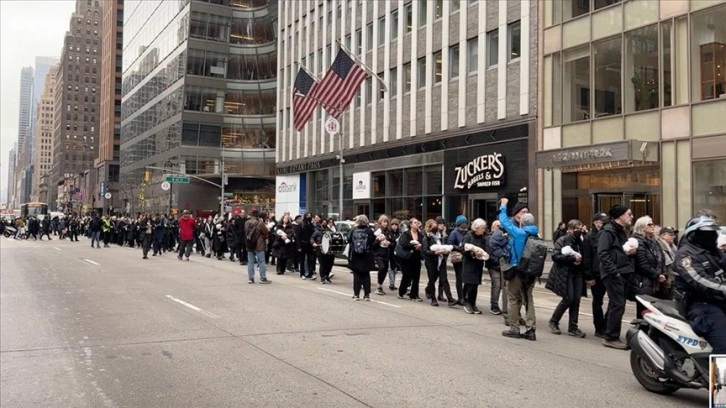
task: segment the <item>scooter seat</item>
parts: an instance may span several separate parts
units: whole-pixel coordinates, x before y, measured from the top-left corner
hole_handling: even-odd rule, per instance
[[[665,315],[682,321],[687,322],[686,318],[680,314],[676,305],[674,301],[666,300],[658,300],[652,303],[654,306]]]

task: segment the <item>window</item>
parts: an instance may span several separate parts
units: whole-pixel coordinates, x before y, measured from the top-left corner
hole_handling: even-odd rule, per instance
[[[403,89],[404,93],[407,93],[411,91],[411,83],[412,79],[411,70],[411,64],[410,62],[403,65]]]
[[[385,17],[381,17],[378,21],[378,46],[380,46],[384,45],[385,41]]]
[[[443,0],[435,0],[434,7],[435,5],[435,16],[434,14],[435,19],[438,19],[443,17],[444,8],[443,5]]]
[[[693,163],[693,207],[696,209],[707,208],[715,212],[716,216],[720,219],[726,218],[726,196],[722,195],[723,187],[723,180],[726,180],[726,160],[720,159],[721,160],[701,161]]]
[[[590,55],[588,45],[563,52],[562,110],[563,112],[563,119],[562,123],[569,123],[577,121],[589,119],[591,115],[590,106],[590,82],[591,78],[590,65]]]
[[[388,82],[390,95],[391,99],[397,95],[398,87],[397,68],[394,68],[390,70],[389,82],[388,80]]]
[[[622,0],[594,0],[594,10],[597,10],[620,2]]]
[[[473,37],[467,41],[467,64],[468,72],[471,73],[476,72],[478,68],[478,37]]]
[[[625,97],[625,112],[632,112],[649,109],[659,108],[658,61],[658,25],[654,24],[625,34],[625,71],[624,75]]]
[[[589,13],[590,9],[590,0],[563,0],[562,5],[562,21],[566,21],[579,16]]]
[[[426,71],[427,67],[426,62],[426,57],[423,57],[418,59],[418,72],[417,70],[418,78],[418,88],[422,88],[426,86]]]
[[[396,39],[398,35],[399,20],[399,14],[398,9],[397,9],[392,12],[391,17],[391,36],[390,36],[392,40]]]
[[[498,66],[498,44],[499,46],[498,30],[494,30],[487,33],[487,68],[492,68]]]
[[[443,73],[443,64],[442,53],[443,52],[439,51],[433,54],[434,64],[434,75],[433,77],[434,83],[439,83],[442,81]]]
[[[671,60],[672,54],[671,50],[672,44],[671,46],[672,21],[666,21],[661,24],[662,49],[661,60],[661,67],[663,78],[663,85],[662,87],[663,97],[661,98],[662,106],[667,107],[672,105],[673,101],[672,77],[673,71],[671,64]]]
[[[455,78],[459,76],[459,58],[460,60],[459,43],[450,47],[449,52],[449,79]]]
[[[511,61],[520,58],[521,54],[521,21],[517,21],[508,25],[508,61]]]
[[[726,21],[726,4],[697,13],[691,15],[691,50],[692,66],[691,70],[692,84],[692,101],[699,101],[722,98],[726,98],[726,58],[726,25],[722,22]],[[684,33],[680,32],[680,24],[678,24],[675,38],[679,40]],[[685,46],[678,43],[676,50],[685,51]]]
[[[363,48],[362,41],[363,43],[362,34],[362,30],[358,29],[355,34],[355,38],[357,51],[357,54],[361,56]]]
[[[425,26],[427,19],[427,5],[428,1],[426,0],[418,0],[417,2],[419,14],[418,12],[418,28]]]
[[[405,5],[404,9],[406,20],[406,27],[405,32],[411,32],[412,30],[413,25],[412,8],[412,3],[409,3]]]
[[[373,32],[374,34],[373,28],[373,24],[372,22],[367,24],[366,29],[366,38],[367,42],[366,51],[371,51],[373,48]]]
[[[594,76],[594,117],[597,118],[622,113],[622,95],[621,82],[622,70],[621,66],[622,62],[622,40],[620,35],[612,38],[593,44]]]
[[[460,8],[460,0],[450,0],[450,10],[452,13],[458,11]]]
[[[365,92],[366,98],[366,102],[369,106],[373,101],[373,87],[372,78],[370,77],[365,80],[364,85]]]

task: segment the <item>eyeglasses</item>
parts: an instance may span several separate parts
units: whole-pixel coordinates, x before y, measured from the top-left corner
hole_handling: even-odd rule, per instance
[[[654,223],[650,223],[646,224],[648,227],[651,227],[655,225]]]

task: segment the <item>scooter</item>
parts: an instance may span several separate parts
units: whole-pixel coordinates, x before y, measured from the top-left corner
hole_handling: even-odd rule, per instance
[[[679,312],[674,301],[659,299],[645,295],[637,295],[636,300],[646,307],[641,319],[633,320],[626,336],[627,343],[632,350],[630,357],[631,368],[636,379],[646,390],[657,394],[668,395],[682,388],[700,389],[709,387],[709,356],[712,348],[706,340],[695,334],[687,321]]]

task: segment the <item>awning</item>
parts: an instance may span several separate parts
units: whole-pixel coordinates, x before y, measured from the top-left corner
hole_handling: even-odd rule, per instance
[[[642,166],[649,166],[659,162],[659,155],[658,142],[647,142],[635,140],[623,141],[587,146],[540,151],[535,154],[536,168],[560,168],[564,171],[580,171],[610,168],[620,168]]]

